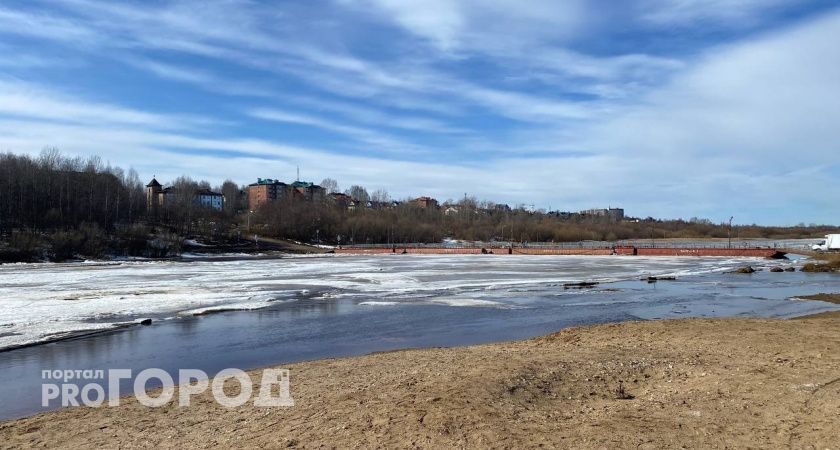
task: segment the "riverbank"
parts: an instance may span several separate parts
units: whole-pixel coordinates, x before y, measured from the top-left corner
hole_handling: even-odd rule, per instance
[[[181,236],[167,231],[138,226],[108,233],[93,226],[70,232],[41,233],[29,232],[16,232],[8,236],[0,235],[0,264],[99,261],[144,260],[188,260],[195,257],[220,257],[258,255],[269,253],[292,254],[320,254],[330,252],[332,247],[311,245],[295,241],[257,236],[248,239],[236,238],[201,239]]]
[[[820,301],[837,304],[840,304],[840,294],[836,293],[829,294],[825,293],[816,294],[812,295],[798,297],[799,299],[806,300],[813,300]]]
[[[204,393],[188,408],[168,407],[149,409],[128,398],[118,409],[67,409],[0,424],[0,436],[7,445],[25,447],[153,446],[166,448],[250,446],[331,447],[535,447],[539,446],[628,448],[697,447],[830,447],[836,443],[837,408],[840,403],[840,317],[830,316],[792,320],[697,319],[635,322],[572,328],[544,337],[522,341],[456,348],[397,351],[352,358],[320,360],[289,365],[294,408],[261,409],[249,406],[228,410],[217,405]],[[259,371],[253,371],[255,386],[259,381]],[[626,395],[617,395],[621,385]]]
[[[815,253],[812,258],[817,261],[806,263],[802,268],[803,271],[808,272],[840,272],[840,254],[834,253]]]

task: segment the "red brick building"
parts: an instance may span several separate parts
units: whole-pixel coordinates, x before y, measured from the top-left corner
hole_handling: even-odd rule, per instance
[[[249,185],[248,192],[249,210],[253,211],[257,209],[263,204],[270,201],[274,201],[294,194],[294,188],[288,184],[272,179],[264,179],[260,178],[257,182]]]
[[[256,182],[248,186],[249,209],[253,211],[257,209],[266,202],[275,201],[282,199],[296,199],[314,202],[320,202],[326,200],[326,193],[324,188],[313,183],[299,181],[289,184],[273,179],[260,179]]]
[[[419,197],[413,200],[414,204],[422,208],[437,208],[439,204],[437,200],[433,198],[426,196],[422,196],[424,197]]]

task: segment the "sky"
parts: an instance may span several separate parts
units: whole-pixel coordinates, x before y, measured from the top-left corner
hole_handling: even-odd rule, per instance
[[[2,0],[0,4],[0,151],[37,155],[47,146],[69,155],[98,155],[113,165],[137,170],[145,182],[154,175],[164,183],[184,174],[218,184],[228,178],[245,185],[260,177],[294,181],[298,166],[302,180],[336,179],[343,190],[355,184],[388,191],[395,199],[428,195],[442,200],[472,196],[501,203],[567,211],[598,207],[623,207],[631,216],[687,219],[694,217],[745,224],[840,223],[840,1],[808,0],[421,0],[196,1]]]

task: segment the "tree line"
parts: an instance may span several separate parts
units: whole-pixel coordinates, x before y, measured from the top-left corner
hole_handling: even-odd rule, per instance
[[[354,185],[343,192],[358,202],[353,209],[327,202],[322,204],[302,203],[287,199],[265,204],[254,213],[251,221],[254,231],[274,237],[333,244],[372,244],[437,243],[446,238],[469,241],[540,242],[577,242],[586,240],[607,241],[654,239],[691,239],[714,238],[753,239],[813,238],[840,231],[840,227],[813,224],[782,227],[751,225],[737,225],[730,228],[726,223],[716,224],[707,219],[692,218],[688,220],[662,220],[651,218],[615,221],[607,217],[583,216],[563,218],[546,211],[534,211],[522,206],[511,209],[468,196],[458,201],[445,200],[439,208],[424,208],[407,198],[394,205],[387,191],[379,189],[370,195],[364,186]],[[327,178],[319,184],[330,192],[341,192],[337,181]]]
[[[0,230],[5,231],[15,228],[23,228],[36,230],[73,228],[85,223],[108,229],[118,222],[131,222],[141,219],[145,210],[145,202],[142,184],[135,170],[124,171],[103,163],[99,157],[81,158],[64,157],[54,148],[42,152],[39,157],[33,158],[26,155],[0,154]]]
[[[231,227],[235,225],[241,205],[247,202],[242,189],[230,180],[215,189],[223,192],[229,200],[221,212],[195,205],[193,196],[199,189],[212,189],[208,182],[193,180],[186,176],[177,178],[172,185],[174,194],[166,205],[153,217],[147,209],[145,186],[134,169],[124,170],[104,162],[97,156],[86,158],[65,156],[55,149],[46,149],[37,157],[0,152],[0,261],[44,259],[62,260],[77,257],[100,257],[110,254],[146,256],[168,256],[180,250],[181,236],[197,234],[226,239]]]
[[[182,175],[170,184],[174,193],[161,208],[147,211],[145,187],[136,171],[112,166],[96,156],[87,158],[64,156],[56,149],[46,149],[37,157],[0,152],[0,261],[44,258],[99,257],[109,254],[167,256],[178,252],[184,237],[196,237],[215,242],[242,242],[253,234],[312,243],[341,244],[366,244],[436,243],[448,238],[471,241],[568,242],[587,240],[611,241],[639,239],[688,238],[791,238],[817,237],[840,230],[834,226],[801,225],[792,227],[739,226],[731,227],[702,219],[615,221],[602,217],[561,218],[544,211],[534,211],[524,208],[498,208],[495,204],[469,197],[456,201],[446,200],[440,208],[424,208],[409,199],[393,203],[387,191],[381,189],[369,194],[364,186],[354,185],[343,192],[357,201],[354,207],[327,199],[321,203],[297,198],[287,198],[267,203],[254,211],[248,211],[247,188],[227,179],[220,187]],[[223,193],[225,200],[223,209],[218,211],[195,204],[193,195],[203,188]],[[338,182],[328,178],[320,183],[328,192],[340,192]]]
[[[617,221],[604,217],[582,216],[570,218],[560,218],[547,212],[533,211],[521,207],[509,210],[496,208],[492,203],[480,202],[468,198],[457,202],[447,201],[439,208],[424,208],[407,199],[394,206],[357,207],[351,210],[328,203],[314,204],[285,200],[265,204],[254,213],[251,219],[252,232],[280,238],[332,244],[372,244],[439,243],[445,238],[468,241],[537,242],[576,242],[590,240],[610,242],[632,240],[728,238],[737,239],[780,239],[821,237],[826,234],[840,231],[840,227],[819,225],[783,227],[773,227],[754,225],[738,225],[731,228],[725,223],[715,224],[707,220],[660,220],[652,218]]]

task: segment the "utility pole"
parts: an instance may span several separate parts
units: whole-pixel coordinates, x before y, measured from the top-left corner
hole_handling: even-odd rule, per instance
[[[734,216],[731,216],[729,220],[728,233],[728,248],[731,248],[732,240],[731,241],[732,222]]]
[[[649,228],[650,233],[651,245],[653,247],[655,247],[654,234],[654,227],[652,223]]]

